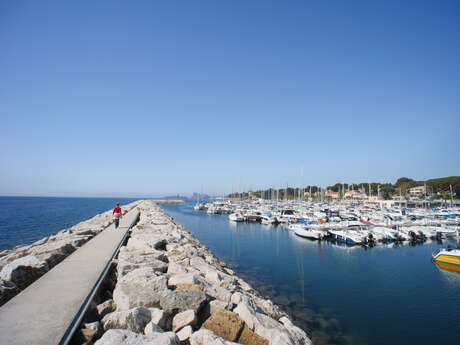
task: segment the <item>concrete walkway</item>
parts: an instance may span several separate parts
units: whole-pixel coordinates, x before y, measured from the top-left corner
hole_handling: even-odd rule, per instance
[[[113,224],[85,244],[31,285],[0,308],[0,345],[50,345],[59,344],[80,309],[89,295],[128,230],[137,221],[139,214],[135,207],[121,218],[119,229],[115,229]]]

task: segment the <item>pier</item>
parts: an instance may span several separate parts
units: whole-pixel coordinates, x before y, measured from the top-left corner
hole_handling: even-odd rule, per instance
[[[63,344],[68,342],[67,335],[71,334],[72,328],[78,326],[78,319],[86,304],[91,301],[91,296],[94,292],[104,273],[107,270],[129,230],[139,218],[139,212],[136,208],[124,215],[117,230],[113,224],[89,241],[63,261],[0,308],[0,344],[17,345],[34,344],[38,345]]]

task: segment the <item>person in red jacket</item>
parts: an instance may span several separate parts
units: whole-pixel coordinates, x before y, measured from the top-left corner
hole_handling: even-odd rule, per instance
[[[120,206],[119,208],[119,204],[117,201],[116,206],[113,210],[113,214],[114,220],[115,228],[118,228],[119,224],[119,221],[122,217],[122,212]]]

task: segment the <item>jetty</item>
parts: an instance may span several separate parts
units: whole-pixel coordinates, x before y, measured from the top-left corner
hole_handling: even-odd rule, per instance
[[[205,345],[224,344],[265,345],[312,344],[304,331],[292,323],[287,315],[269,300],[263,299],[252,287],[239,277],[183,227],[158,206],[158,201],[144,200],[122,207],[124,215],[117,230],[109,220],[110,210],[96,222],[83,223],[64,234],[80,236],[94,224],[98,224],[96,233],[77,249],[10,300],[0,307],[0,344],[24,345],[29,344],[94,344],[98,345],[139,344],[201,344]],[[10,251],[0,256],[1,276],[5,287],[5,278],[11,278],[10,284],[21,285],[21,279],[15,279],[14,272],[33,272],[47,267],[39,260],[47,257],[49,267],[52,260],[37,248],[49,242],[49,238],[43,242]],[[64,235],[57,233],[53,240]],[[29,254],[21,257],[20,252]]]
[[[78,326],[78,321],[74,318],[81,315],[80,310],[91,301],[90,297],[94,294],[104,274],[108,269],[114,257],[131,227],[136,223],[139,217],[139,211],[134,209],[123,216],[118,229],[112,224],[92,240],[88,242],[58,265],[0,308],[0,325],[1,343],[11,345],[34,344],[38,345],[59,344],[65,342],[66,335],[72,333],[72,327]]]

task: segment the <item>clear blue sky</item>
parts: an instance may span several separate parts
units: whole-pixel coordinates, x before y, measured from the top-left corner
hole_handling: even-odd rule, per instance
[[[395,181],[400,176],[422,179],[460,174],[460,1],[450,1],[80,1],[0,1],[0,195],[117,196],[160,195],[201,191],[220,194],[234,189],[260,188],[301,184],[300,169],[304,165],[304,184],[328,185],[337,182]]]

